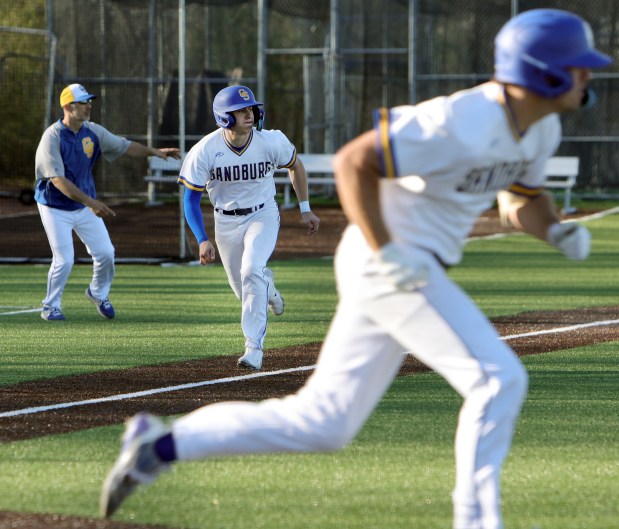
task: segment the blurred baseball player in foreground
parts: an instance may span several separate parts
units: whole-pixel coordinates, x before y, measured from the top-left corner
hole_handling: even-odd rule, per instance
[[[201,195],[206,190],[214,210],[216,243],[230,285],[242,305],[241,325],[245,339],[245,352],[238,362],[240,366],[259,371],[262,365],[264,340],[267,328],[268,310],[279,316],[284,312],[284,301],[274,282],[273,272],[266,265],[275,247],[280,225],[279,209],[275,199],[274,171],[278,168],[287,168],[299,202],[302,222],[306,224],[308,235],[313,235],[319,229],[319,218],[310,210],[307,177],[303,164],[297,157],[296,149],[280,130],[262,130],[264,110],[250,89],[244,86],[230,86],[221,90],[214,98],[213,110],[216,121],[220,128],[206,136],[189,151],[182,166],[178,183],[185,186],[184,197],[186,219],[198,242],[200,264],[214,262],[216,251],[206,233],[200,206]]]
[[[81,84],[70,84],[61,92],[60,101],[64,117],[46,129],[37,148],[35,161],[36,183],[35,198],[53,255],[41,317],[50,321],[66,319],[61,310],[62,295],[74,263],[73,230],[80,237],[93,261],[93,278],[84,295],[95,305],[99,314],[108,319],[115,318],[115,311],[108,298],[114,275],[114,249],[102,217],[116,214],[106,204],[96,199],[93,169],[95,162],[102,155],[110,162],[125,154],[134,157],[156,156],[164,159],[170,156],[179,159],[179,149],[154,149],[115,135],[100,125],[89,122],[93,99],[97,97],[87,92]]]
[[[352,441],[399,370],[406,350],[443,376],[463,398],[455,441],[456,479],[452,497],[454,529],[502,529],[499,486],[501,465],[509,450],[515,425],[527,388],[526,369],[470,298],[446,276],[445,267],[459,263],[464,242],[478,215],[491,206],[498,192],[503,192],[500,202],[505,220],[557,248],[570,259],[586,259],[590,248],[590,232],[582,225],[560,222],[550,198],[543,192],[545,163],[560,143],[559,113],[578,110],[590,94],[586,91],[591,68],[607,66],[612,59],[594,49],[590,28],[584,20],[567,12],[543,9],[525,12],[509,21],[496,37],[495,81],[416,105],[378,110],[375,128],[342,147],[335,159],[336,182],[344,210],[351,222],[337,250],[336,265],[340,301],[314,373],[297,395],[256,403],[223,403],[207,406],[174,421],[169,427],[151,415],[139,414],[128,422],[120,455],[102,490],[101,513],[110,516],[137,484],[151,483],[170,462],[235,454],[335,450]]]

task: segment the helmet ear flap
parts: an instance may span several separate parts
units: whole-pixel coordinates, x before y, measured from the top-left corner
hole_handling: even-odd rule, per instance
[[[263,126],[264,118],[264,112],[263,108],[257,105],[252,107],[252,109],[254,117],[254,126],[255,124],[258,131],[262,130]]]
[[[252,91],[248,87],[235,85],[226,87],[217,93],[213,101],[213,112],[217,125],[222,128],[229,129],[235,126],[236,120],[232,114],[235,111],[251,107],[254,119],[254,124],[261,130],[264,117],[264,112],[262,108],[262,103],[256,101]]]

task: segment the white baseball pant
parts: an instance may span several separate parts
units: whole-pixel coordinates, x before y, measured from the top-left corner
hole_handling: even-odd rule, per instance
[[[42,305],[61,307],[62,295],[74,263],[74,250],[72,233],[74,230],[84,244],[88,253],[93,258],[93,276],[89,286],[93,296],[99,299],[104,299],[108,298],[115,272],[114,261],[115,250],[103,220],[95,215],[88,207],[73,211],[66,211],[38,204],[40,215],[53,255],[52,261],[48,274],[47,293]]]
[[[416,258],[427,263],[431,271],[431,282],[419,291],[411,292],[394,291],[383,279],[363,276],[363,264],[369,252],[359,235],[349,228],[338,248],[336,270],[341,299],[321,352],[316,370],[298,393],[282,399],[272,399],[259,403],[227,402],[203,407],[173,422],[173,433],[179,459],[186,460],[225,455],[275,452],[322,451],[339,449],[353,439],[390,385],[402,362],[404,351],[408,351],[444,377],[465,400],[460,412],[455,442],[456,480],[453,496],[455,529],[498,529],[502,527],[499,489],[500,469],[510,446],[516,420],[526,393],[527,375],[517,356],[500,339],[492,325],[463,291],[451,281],[433,257],[424,251],[416,251]]]
[[[229,284],[242,305],[241,325],[246,341],[245,345],[262,349],[268,322],[268,304],[269,294],[274,288],[273,273],[266,265],[276,246],[280,223],[279,209],[275,200],[265,204],[262,209],[244,216],[224,215],[215,211],[215,235],[218,251],[228,278]]]

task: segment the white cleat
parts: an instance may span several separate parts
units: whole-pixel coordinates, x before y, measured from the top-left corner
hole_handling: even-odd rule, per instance
[[[284,300],[279,291],[273,286],[273,290],[270,299],[269,297],[268,305],[269,309],[274,315],[279,316],[284,313],[285,305]]]
[[[260,370],[262,366],[263,351],[260,349],[252,347],[246,347],[244,356],[240,357],[237,363],[239,367],[244,367],[255,370]]]
[[[128,496],[133,493],[138,484],[146,485],[152,483],[161,472],[169,469],[169,464],[163,462],[159,459],[154,450],[154,442],[170,432],[170,428],[166,426],[156,417],[146,413],[139,413],[127,421],[119,457],[103,484],[100,500],[100,512],[102,517],[107,518],[111,516]]]

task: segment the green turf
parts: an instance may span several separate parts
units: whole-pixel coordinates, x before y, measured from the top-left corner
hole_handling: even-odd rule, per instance
[[[338,453],[232,458],[177,465],[172,473],[132,497],[118,514],[119,520],[192,528],[405,528],[444,529],[451,526],[450,490],[453,484],[453,435],[460,398],[433,373],[398,379],[364,429],[351,445]],[[75,266],[63,302],[68,321],[59,323],[43,322],[36,313],[0,317],[0,385],[66,374],[226,354],[238,354],[242,349],[238,302],[231,294],[221,267],[176,267],[120,265],[111,297],[120,315],[114,322],[101,319],[82,295],[90,274],[89,266]],[[503,477],[504,509],[507,529],[614,529],[619,518],[617,436],[619,417],[617,342],[524,358],[530,373],[530,390]],[[557,310],[619,304],[619,281],[617,270],[619,215],[589,222],[594,238],[593,255],[585,263],[568,262],[548,246],[523,236],[470,243],[462,265],[449,272],[491,316],[535,310]],[[0,509],[95,516],[101,482],[117,453],[120,425],[0,445]],[[272,263],[287,304],[286,315],[269,323],[268,347],[278,347],[322,340],[336,303],[331,262],[320,260]],[[0,313],[16,306],[38,307],[44,291],[47,266],[0,266]]]
[[[371,527],[443,529],[450,526],[450,492],[453,482],[453,436],[460,399],[436,374],[423,374],[398,379],[354,442],[344,450],[330,454],[277,455],[234,458],[178,464],[172,472],[130,498],[116,517],[120,520],[192,528],[310,528]],[[530,529],[536,525],[545,529],[611,529],[619,516],[616,492],[619,481],[619,462],[616,456],[616,433],[619,428],[619,402],[616,391],[619,380],[615,342],[524,359],[530,373],[530,390],[503,475],[504,513],[508,529]],[[52,512],[95,517],[100,484],[116,454],[121,427],[108,427],[0,446],[0,509]]]
[[[63,298],[63,310],[67,319],[63,322],[47,322],[34,313],[0,317],[3,338],[0,342],[0,356],[4,365],[0,375],[0,385],[54,376],[231,354],[243,354],[244,340],[240,326],[240,304],[230,289],[222,266],[164,268],[157,266],[119,265],[110,298],[116,307],[117,319],[107,320],[98,315],[93,305],[85,299],[83,292],[89,281],[91,266],[79,265],[74,268]],[[270,317],[266,346],[273,348],[322,340],[332,316],[336,300],[331,260],[316,260],[274,263],[272,267],[276,275],[278,287],[286,299],[286,312],[280,318]],[[24,265],[0,266],[0,313],[18,310],[12,307],[37,307],[44,292],[47,267]]]

